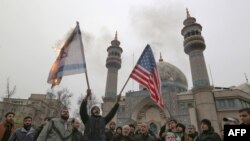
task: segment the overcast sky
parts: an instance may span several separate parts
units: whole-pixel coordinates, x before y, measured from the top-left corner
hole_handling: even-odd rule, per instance
[[[82,34],[90,85],[93,92],[99,98],[104,96],[106,83],[107,71],[105,64],[107,53],[106,49],[114,38],[116,30],[118,31],[118,39],[121,43],[123,49],[122,58],[122,68],[119,70],[118,93],[122,87],[138,59],[146,44],[150,44],[152,48],[157,62],[161,51],[164,60],[180,68],[187,77],[189,88],[192,88],[192,83],[189,59],[183,50],[183,38],[181,35],[181,31],[186,14],[185,8],[189,9],[191,16],[195,17],[198,23],[202,25],[203,29],[202,33],[207,47],[204,53],[207,66],[209,66],[213,77],[213,82],[215,86],[225,87],[236,86],[246,82],[244,73],[246,73],[250,79],[250,49],[249,45],[250,35],[250,20],[249,16],[250,10],[250,1],[246,0],[133,0],[36,0],[0,0],[0,97],[4,97],[6,89],[6,81],[9,76],[11,86],[16,85],[17,89],[14,97],[21,98],[28,98],[31,93],[40,93],[45,94],[50,87],[47,83],[47,79],[50,69],[56,58],[57,53],[53,47],[57,47],[58,43],[62,42],[69,31],[75,27],[77,21],[79,21]],[[57,89],[64,88],[68,88],[74,95],[73,100],[77,99],[80,95],[85,93],[87,87],[85,74],[78,74],[64,77],[60,85]],[[138,84],[130,80],[124,91],[133,90],[138,90]],[[208,68],[210,78],[211,74]]]

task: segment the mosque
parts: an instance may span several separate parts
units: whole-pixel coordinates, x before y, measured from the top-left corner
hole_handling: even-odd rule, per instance
[[[181,33],[184,38],[183,44],[184,46],[184,51],[189,57],[190,62],[193,86],[192,89],[188,89],[188,85],[186,77],[181,70],[169,62],[165,62],[161,55],[158,63],[157,61],[157,66],[160,76],[162,93],[166,109],[162,109],[153,101],[152,101],[147,90],[141,86],[139,91],[135,91],[127,92],[120,103],[120,107],[114,120],[119,125],[141,122],[146,122],[154,132],[158,133],[161,127],[166,121],[170,117],[177,119],[177,121],[186,124],[194,124],[199,130],[199,122],[204,118],[211,120],[213,126],[218,133],[222,126],[222,117],[231,116],[238,118],[238,110],[246,107],[250,107],[250,86],[248,82],[240,85],[227,88],[212,86],[210,83],[203,53],[206,47],[205,41],[202,35],[202,26],[198,23],[197,23],[195,18],[190,16],[190,15],[187,9],[187,16],[183,23],[184,25]],[[106,60],[107,74],[107,78],[105,94],[103,98],[103,115],[107,114],[112,106],[114,105],[117,92],[118,71],[121,67],[121,55],[123,51],[118,40],[116,35],[110,46],[107,48],[108,56]]]

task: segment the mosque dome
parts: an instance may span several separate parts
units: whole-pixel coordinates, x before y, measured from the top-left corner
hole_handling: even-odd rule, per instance
[[[188,85],[186,77],[182,71],[180,69],[173,65],[167,62],[163,61],[162,57],[160,57],[158,64],[157,62],[157,67],[161,80],[161,85],[165,87],[174,87],[180,89],[178,90],[179,92],[183,91],[187,91],[188,87]],[[142,90],[144,87],[141,85],[139,85],[139,89]]]
[[[162,57],[160,57],[159,62],[157,64],[158,71],[161,79],[162,86],[174,86],[179,88],[183,90],[187,90],[188,89],[188,85],[186,77],[182,71],[180,69],[173,65],[167,62],[163,61]]]

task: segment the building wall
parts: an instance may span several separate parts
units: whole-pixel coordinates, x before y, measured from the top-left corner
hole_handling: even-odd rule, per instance
[[[45,94],[31,94],[30,98],[28,99],[22,99],[12,98],[8,99],[4,98],[2,102],[0,102],[0,121],[4,120],[4,117],[6,113],[11,111],[15,113],[15,123],[17,127],[18,127],[22,126],[23,118],[26,116],[31,116],[33,119],[33,125],[38,126],[40,125],[45,117],[59,117],[60,113],[60,106],[58,106],[58,102],[55,102],[54,98],[53,100],[47,99]]]
[[[150,125],[151,123],[155,123],[158,133],[160,127],[164,124],[168,115],[167,110],[163,110],[165,115],[163,117],[161,111],[153,106],[153,105],[157,106],[150,98],[147,91],[139,91],[131,92],[127,93],[120,105],[120,110],[118,110],[116,121],[118,122],[118,125],[122,125],[132,123],[141,122],[145,122]],[[213,126],[217,128],[217,133],[222,127],[222,121],[223,117],[231,116],[235,117],[239,119],[238,112],[239,109],[247,107],[250,107],[250,94],[241,90],[235,89],[225,89],[219,90],[214,88],[211,92],[214,96],[216,102],[212,105],[217,108],[213,109],[216,113],[216,116],[214,118],[216,119],[216,123],[211,122]],[[201,113],[197,112],[197,107],[194,95],[192,91],[188,91],[186,92],[179,93],[175,96],[177,96],[177,102],[178,114],[175,118],[180,122],[186,125],[193,124],[199,129],[199,125],[200,119],[197,117],[201,117]],[[199,109],[211,115],[210,109],[201,108]],[[206,96],[202,98],[205,102],[208,99]],[[202,113],[204,118],[209,116],[203,113]],[[111,103],[108,107],[113,106]],[[214,97],[209,97],[210,98]]]

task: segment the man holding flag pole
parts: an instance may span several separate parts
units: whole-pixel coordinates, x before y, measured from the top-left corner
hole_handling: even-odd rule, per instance
[[[105,128],[106,125],[112,120],[116,113],[119,107],[119,102],[121,98],[121,95],[118,95],[115,104],[109,113],[104,117],[100,115],[100,109],[99,107],[94,105],[94,106],[91,107],[91,111],[90,114],[92,115],[88,115],[87,103],[89,98],[92,94],[90,90],[88,88],[86,97],[83,100],[80,107],[80,113],[81,119],[85,126],[84,136],[89,140],[92,141],[106,141]]]

